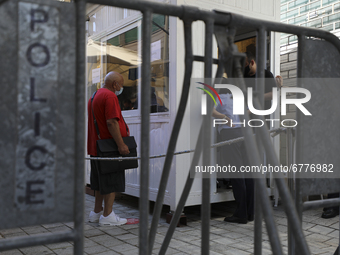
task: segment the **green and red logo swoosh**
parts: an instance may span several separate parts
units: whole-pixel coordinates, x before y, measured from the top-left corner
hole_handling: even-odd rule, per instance
[[[217,97],[218,98],[221,105],[222,105],[222,101],[221,101],[220,97],[214,88],[207,84],[200,82],[196,82],[203,85],[210,89]],[[216,106],[217,104],[217,103],[213,95],[208,90],[203,88],[197,87],[197,88],[202,90],[206,92],[213,100],[215,104]]]

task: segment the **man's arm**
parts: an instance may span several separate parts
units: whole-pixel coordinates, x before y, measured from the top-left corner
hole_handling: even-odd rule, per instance
[[[221,119],[225,119],[229,122],[227,124],[229,127],[231,123],[231,119],[227,116],[219,112],[214,108],[213,107],[212,115],[214,118]]]
[[[124,142],[121,135],[118,121],[116,120],[118,119],[109,119],[106,121],[108,129],[111,135],[115,141],[118,147],[118,150],[121,155],[125,155],[130,153],[130,152],[127,145]]]

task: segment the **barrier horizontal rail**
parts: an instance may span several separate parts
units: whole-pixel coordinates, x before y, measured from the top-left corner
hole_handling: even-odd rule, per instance
[[[132,160],[138,160],[142,158],[140,157],[120,157],[116,158],[90,157],[85,157],[86,160],[100,160],[113,161]],[[217,148],[225,145],[229,145],[240,142],[244,141],[244,137],[241,137],[233,139],[225,141],[224,141],[211,145],[211,148]],[[273,137],[287,130],[287,128],[276,128],[278,129],[273,129],[269,131],[272,135],[271,136]],[[195,151],[194,149],[190,150],[187,150],[176,152],[175,151],[174,155],[179,155],[184,154],[191,153]],[[148,157],[151,159],[159,158],[164,157],[167,155],[165,154],[161,154],[159,155],[155,155]]]

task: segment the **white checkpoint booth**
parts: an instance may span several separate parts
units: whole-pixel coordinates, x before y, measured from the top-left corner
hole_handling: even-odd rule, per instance
[[[87,9],[87,79],[86,89],[88,100],[96,88],[100,87],[107,72],[113,70],[123,73],[125,82],[123,87],[132,98],[122,100],[121,106],[130,110],[122,110],[124,118],[130,129],[130,134],[136,137],[137,144],[140,144],[141,117],[140,112],[140,97],[141,89],[139,76],[141,51],[140,35],[141,31],[141,13],[132,10],[88,4]],[[181,94],[185,67],[184,60],[185,51],[184,44],[183,22],[175,17],[164,18],[164,23],[161,17],[154,15],[154,21],[158,24],[153,31],[151,50],[152,57],[151,62],[154,73],[151,85],[156,95],[157,104],[163,101],[163,108],[156,107],[158,111],[151,110],[150,117],[150,155],[166,154],[167,149]],[[189,1],[179,0],[170,0],[168,1],[157,1],[177,5],[189,5],[208,10],[214,9],[226,12],[231,12],[255,18],[280,22],[280,1],[246,0],[227,0],[217,2],[212,0]],[[198,126],[202,120],[200,103],[202,91],[197,91],[190,94],[177,144],[176,152],[194,149],[197,140]],[[185,184],[193,154],[193,153],[174,156],[164,200],[164,205],[169,205],[171,211],[175,210]],[[161,175],[165,158],[150,159],[150,175],[149,198],[151,202],[156,200]],[[279,42],[280,38],[278,34],[269,35],[268,53],[267,57],[270,69],[274,76],[279,74]],[[204,56],[204,43],[205,27],[203,22],[194,22],[192,30],[193,51],[194,55]],[[139,197],[140,169],[126,170],[126,194]],[[216,176],[212,175],[210,199],[212,203],[233,200],[232,189],[217,189]],[[202,196],[202,179],[197,178],[194,182],[185,206],[201,204]],[[245,45],[256,41],[256,31],[249,30],[237,31],[236,41],[243,41]],[[204,78],[204,63],[194,61],[192,78]],[[86,184],[90,183],[90,162],[86,160]],[[213,45],[213,57],[217,59],[218,51],[215,39]],[[275,137],[273,141],[278,154],[279,148],[279,138]],[[215,149],[212,149],[212,165],[215,161]],[[214,64],[213,75],[217,68]],[[157,73],[161,69],[162,76]],[[268,190],[271,194],[273,187]],[[140,156],[140,147],[138,151]]]

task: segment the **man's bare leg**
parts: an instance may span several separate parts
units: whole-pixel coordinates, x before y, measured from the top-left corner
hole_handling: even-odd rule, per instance
[[[112,208],[115,198],[115,192],[111,193],[108,194],[104,195],[103,194],[104,200],[104,209],[103,216],[106,217],[111,214],[112,210]]]
[[[105,196],[101,195],[100,191],[95,191],[95,201],[94,212],[97,213],[101,212],[103,210],[103,206],[101,205],[103,205],[104,197]]]

